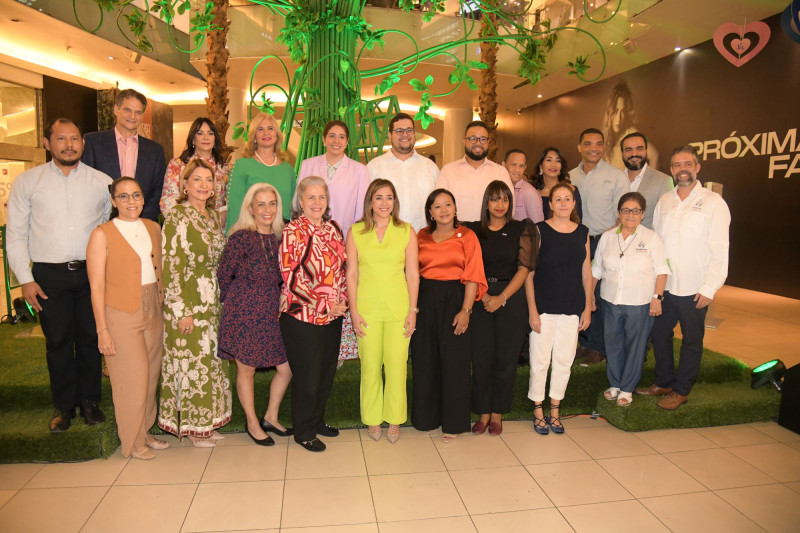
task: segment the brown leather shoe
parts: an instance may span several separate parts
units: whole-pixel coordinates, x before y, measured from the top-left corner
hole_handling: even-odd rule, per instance
[[[666,395],[672,392],[672,388],[664,388],[660,387],[653,383],[651,386],[644,388],[638,388],[634,391],[639,395],[652,396],[661,396]]]
[[[49,424],[49,429],[51,433],[60,433],[68,430],[71,424],[71,420],[76,417],[74,408],[68,411],[64,411],[57,409],[52,418]]]
[[[606,356],[597,350],[589,349],[585,351],[586,355],[580,360],[580,364],[585,365],[597,364],[603,362]]]
[[[681,405],[688,401],[688,397],[679,394],[675,392],[670,392],[667,396],[660,400],[657,404],[658,407],[668,410],[675,410]]]

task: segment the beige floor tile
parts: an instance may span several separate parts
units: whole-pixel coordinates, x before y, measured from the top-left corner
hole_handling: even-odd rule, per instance
[[[331,438],[319,436],[326,444],[330,444],[332,442],[349,442],[362,440],[361,439],[360,429],[356,428],[352,428],[350,429],[341,429],[339,436]]]
[[[740,446],[775,442],[775,439],[756,429],[746,424],[741,425],[723,426],[702,428],[698,428],[694,431],[709,439],[719,446],[723,447]]]
[[[781,426],[776,422],[769,421],[771,422],[758,422],[749,424],[749,426],[769,436],[778,441],[783,442],[800,441],[800,433],[797,433]]]
[[[344,525],[376,522],[368,478],[364,477],[354,477],[285,480],[281,528]]]
[[[504,419],[503,424],[503,435],[511,433],[525,433],[533,431],[532,427],[532,420],[511,420],[505,421]]]
[[[589,428],[612,427],[604,418],[593,418],[588,415],[578,415],[573,417],[568,417],[562,418],[562,422],[567,430],[582,428]],[[533,431],[531,421],[531,431]]]
[[[470,514],[483,514],[497,512],[505,512],[552,507],[552,504],[524,467],[520,466],[498,468],[454,471],[450,473],[452,479],[467,509]]]
[[[287,451],[287,445],[277,444],[270,447],[254,446],[233,446],[214,448],[203,475],[201,483],[247,481],[283,480],[286,469]]]
[[[19,490],[0,511],[0,529],[5,533],[63,533],[78,532],[92,513],[107,491],[108,487],[77,487],[73,488],[31,489]]]
[[[436,472],[432,473],[422,473],[375,476],[369,478],[378,522],[384,522],[467,515],[467,512],[449,475],[445,472]]]
[[[362,446],[368,474],[372,476],[377,475],[425,472],[444,471],[445,467],[434,444],[430,438],[415,438],[405,439],[401,438],[395,445],[384,439],[378,442],[370,441],[363,441]]]
[[[130,460],[117,479],[114,485],[180,484],[187,483],[199,483],[211,455],[212,449],[208,448],[178,447],[157,452],[155,458],[147,461],[137,460]]]
[[[660,455],[629,457],[598,460],[597,463],[615,478],[625,489],[638,498],[705,491],[705,487]]]
[[[2,464],[0,467],[0,489],[7,490],[21,489],[46,465],[40,464]]]
[[[790,447],[794,449],[800,450],[800,441],[791,441],[784,443],[786,444]]]
[[[771,533],[796,533],[800,527],[800,494],[799,494],[782,485],[777,484],[717,491],[715,493],[735,508]]]
[[[419,431],[410,426],[401,426],[400,431],[400,440],[407,439],[430,439],[430,435],[425,432]],[[367,428],[359,428],[359,433],[360,439],[363,441],[373,442],[371,438],[369,437]],[[389,428],[384,425],[381,440],[386,439],[386,432]]]
[[[448,470],[457,470],[481,468],[494,468],[521,464],[502,439],[486,435],[479,436],[462,434],[454,442],[447,444],[440,439],[433,440]]]
[[[796,450],[782,443],[766,444],[728,448],[729,451],[778,481],[785,482],[800,481],[800,450]]]
[[[355,476],[363,476],[367,474],[360,440],[330,442],[334,439],[328,439],[326,452],[318,453],[309,452],[295,443],[289,444],[286,472],[286,479],[323,478],[329,478]]]
[[[225,439],[217,441],[216,448],[220,448],[238,446],[257,446],[251,438],[245,433],[224,433]],[[287,444],[289,437],[279,437],[271,433],[269,434],[277,444]]]
[[[603,428],[581,428],[569,431],[569,436],[584,450],[595,459],[654,454],[657,452],[632,433],[628,433],[612,427]]]
[[[645,532],[650,533],[663,532],[668,533],[669,531],[653,514],[640,503],[634,500],[574,506],[559,507],[560,511],[577,533],[624,533],[628,532],[633,533]]]
[[[800,493],[800,482],[794,482],[790,483],[785,483],[784,485],[798,493]]]
[[[470,518],[465,516],[428,519],[393,522],[387,522],[379,523],[379,533],[476,533],[476,530]]]
[[[573,462],[526,466],[545,493],[557,506],[587,504],[632,499],[631,495],[594,461]]]
[[[137,533],[154,531],[179,532],[197,488],[196,484],[178,484],[176,485],[116,486],[109,488],[108,493],[87,522],[81,533],[105,533],[113,531],[115,533]]]
[[[183,532],[203,532],[221,530],[232,530],[262,528],[280,528],[283,491],[283,480],[279,481],[269,481],[201,484],[198,488],[181,530]]]
[[[665,453],[706,449],[718,447],[715,443],[698,433],[693,429],[670,429],[668,430],[656,430],[634,433],[635,436],[660,453]]]
[[[100,459],[77,463],[59,463],[47,464],[31,479],[26,488],[46,488],[92,486],[111,486],[130,459],[121,456],[119,449],[107,459]]]
[[[475,515],[471,517],[479,533],[539,533],[543,532],[552,533],[575,533],[572,528],[557,509],[540,509],[535,510],[479,515]]]
[[[763,533],[764,530],[712,492],[690,494],[667,496],[643,499],[639,501],[648,509],[672,531],[683,533],[707,533],[712,532]]]
[[[732,454],[728,451],[723,449],[704,450],[672,453],[663,456],[708,488],[712,490],[773,483],[775,480]]]
[[[235,533],[280,533],[281,529],[260,529],[258,530],[236,530]],[[231,533],[231,530],[222,530],[215,532],[207,532],[210,533]]]
[[[295,528],[284,528],[280,530],[281,532],[304,533],[379,533],[378,525],[374,523],[370,523],[368,524],[355,524],[335,526],[330,526]]]
[[[502,438],[511,450],[524,465],[586,460],[590,459],[589,455],[566,434],[558,435],[553,434],[544,436],[533,432],[519,433],[503,434]]]
[[[10,489],[6,490],[0,490],[0,509],[19,491],[14,489]]]

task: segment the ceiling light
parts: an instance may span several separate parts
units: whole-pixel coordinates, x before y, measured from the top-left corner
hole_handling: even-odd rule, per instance
[[[538,94],[537,97],[538,98],[542,98],[543,96],[542,94]]]
[[[112,56],[108,56],[107,59],[112,60],[113,60],[116,58]]]
[[[683,49],[679,46],[676,46],[674,49],[675,52],[678,52],[682,50]]]

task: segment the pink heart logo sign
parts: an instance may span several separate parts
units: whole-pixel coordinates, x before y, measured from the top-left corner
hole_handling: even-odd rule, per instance
[[[742,27],[734,23],[724,23],[714,31],[713,41],[719,53],[734,66],[740,67],[754,57],[766,46],[771,34],[769,26],[765,22],[755,21]]]

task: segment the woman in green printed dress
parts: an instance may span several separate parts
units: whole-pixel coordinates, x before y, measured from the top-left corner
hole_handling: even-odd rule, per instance
[[[187,435],[195,447],[213,447],[222,436],[214,431],[231,420],[232,399],[229,379],[223,369],[224,362],[216,356],[220,307],[216,271],[225,242],[217,213],[212,209],[214,192],[214,168],[202,159],[192,159],[186,166],[181,176],[181,196],[178,204],[166,214],[162,234],[163,277],[165,291],[164,314],[165,329],[158,424],[160,428],[181,438]]]

